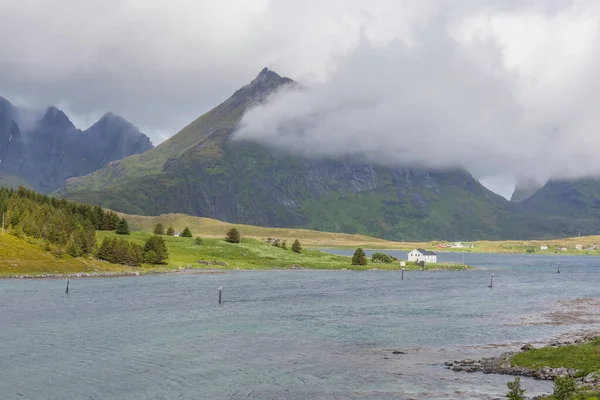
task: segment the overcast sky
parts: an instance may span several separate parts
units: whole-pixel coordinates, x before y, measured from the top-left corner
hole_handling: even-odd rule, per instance
[[[279,93],[266,106],[249,112],[239,136],[268,141],[286,149],[300,137],[308,154],[357,154],[387,164],[417,163],[435,167],[463,166],[503,195],[509,195],[515,174],[543,179],[552,176],[578,176],[600,174],[599,144],[600,105],[600,2],[580,0],[367,0],[169,0],[21,0],[1,2],[0,16],[0,94],[17,104],[40,108],[52,103],[64,109],[78,127],[85,128],[107,111],[115,112],[141,128],[157,145],[249,81],[265,66],[302,83],[310,89],[302,93]]]

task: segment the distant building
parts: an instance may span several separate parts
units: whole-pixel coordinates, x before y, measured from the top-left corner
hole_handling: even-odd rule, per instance
[[[560,251],[566,251],[569,249],[566,247],[558,247],[557,250]]]
[[[583,245],[579,244],[577,244],[576,246],[575,244],[575,248],[578,250],[583,250]]]
[[[434,251],[429,251],[419,248],[408,253],[408,261],[413,261],[415,262],[424,261],[427,263],[437,263],[437,255]]]
[[[180,236],[180,232],[176,231],[177,232],[174,232],[173,236],[178,237]]]
[[[540,250],[547,250],[550,248],[546,245],[542,245],[541,247],[540,245]]]

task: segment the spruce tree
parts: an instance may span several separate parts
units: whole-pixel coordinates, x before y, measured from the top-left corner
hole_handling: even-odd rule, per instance
[[[144,253],[144,261],[148,263],[157,264],[163,264],[168,257],[168,251],[164,240],[161,236],[155,235],[146,241],[143,251]],[[148,257],[149,259],[151,254],[154,262],[148,261]]]
[[[352,265],[367,265],[368,260],[362,248],[357,248],[352,257]]]
[[[154,234],[159,235],[164,235],[164,227],[162,223],[157,223],[154,229]]]
[[[240,233],[236,228],[232,228],[227,232],[225,240],[230,243],[239,243],[240,241]]]
[[[283,241],[281,244],[281,248],[285,250],[287,250],[287,242],[288,241],[284,240]]]
[[[174,230],[172,226],[171,226],[167,229],[166,234],[166,235],[171,236],[175,235],[174,234]]]
[[[297,238],[293,243],[291,248],[293,252],[298,253],[299,253],[302,251],[302,247],[300,242]]]
[[[181,235],[182,237],[186,237],[189,238],[193,237],[191,232],[189,228],[186,226]]]
[[[130,232],[127,221],[123,218],[117,224],[116,229],[116,233],[120,235],[128,235],[131,233]]]

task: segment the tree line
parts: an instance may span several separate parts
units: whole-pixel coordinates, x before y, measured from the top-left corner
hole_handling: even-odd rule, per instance
[[[4,224],[7,231],[18,236],[27,235],[44,241],[48,249],[52,248],[60,254],[64,251],[75,257],[93,253],[96,247],[95,230],[115,230],[120,219],[116,213],[104,210],[99,206],[94,206],[76,203],[42,194],[21,187],[16,190],[9,188],[0,188],[0,211],[4,216]]]

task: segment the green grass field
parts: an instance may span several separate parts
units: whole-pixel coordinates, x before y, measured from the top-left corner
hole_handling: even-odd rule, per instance
[[[374,269],[398,270],[401,268],[399,262],[389,264],[381,263],[370,263],[365,266],[351,266],[351,258],[321,252],[317,250],[305,249],[300,253],[295,253],[290,250],[292,240],[288,240],[288,250],[283,249],[253,238],[242,238],[242,244],[234,244],[226,242],[224,238],[202,238],[202,245],[197,245],[194,238],[163,236],[167,245],[169,256],[167,268],[172,269],[192,267],[197,268],[261,269],[288,268],[294,265],[305,268],[318,269],[344,269],[363,270]],[[146,232],[136,231],[128,236],[121,236],[132,242],[142,245],[153,234]],[[456,264],[440,264],[435,266],[436,269],[464,269],[464,266]],[[112,232],[98,232],[97,235],[99,244],[104,237],[119,236]],[[218,261],[227,263],[226,267],[214,264],[210,266],[203,265],[198,261]],[[406,270],[421,269],[413,263],[407,263]]]

